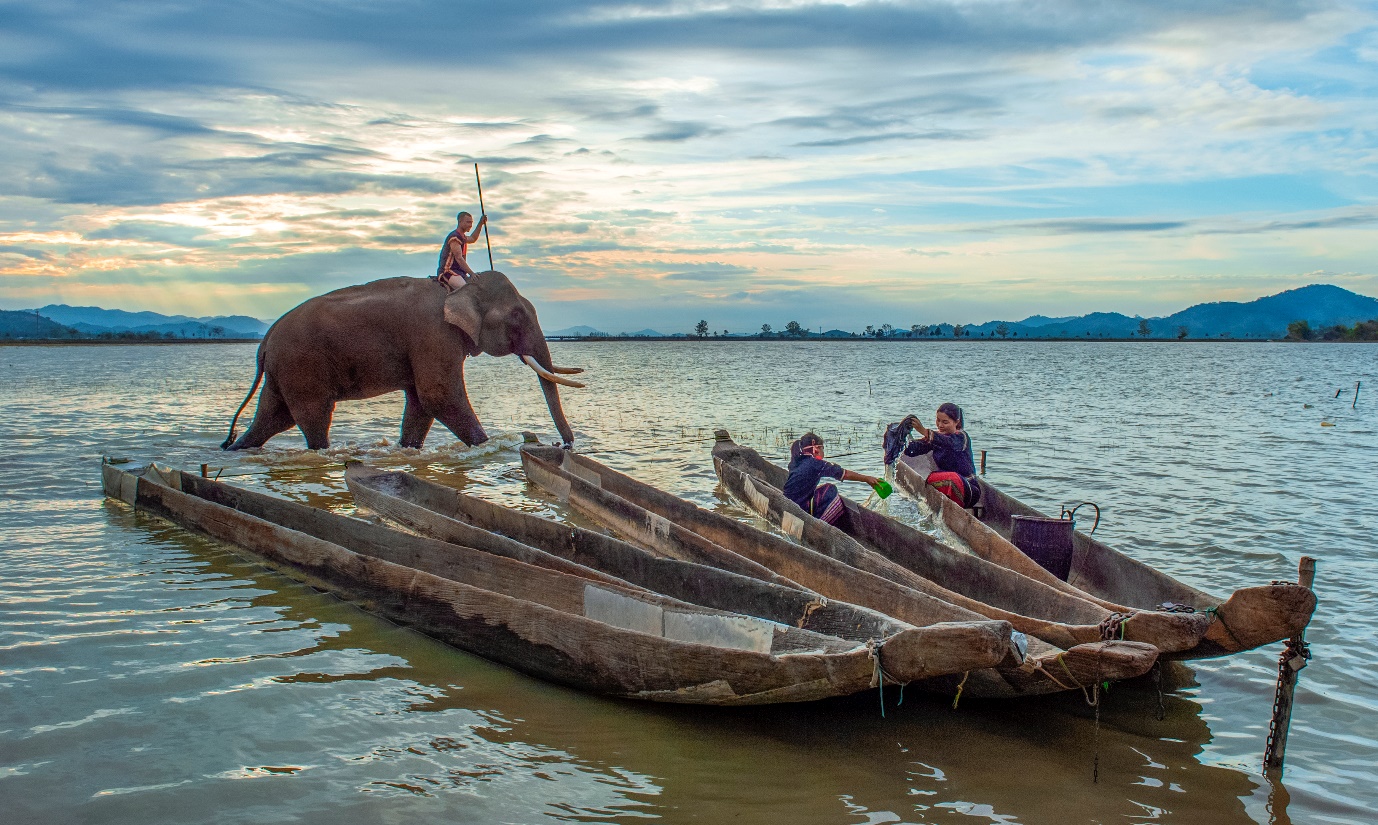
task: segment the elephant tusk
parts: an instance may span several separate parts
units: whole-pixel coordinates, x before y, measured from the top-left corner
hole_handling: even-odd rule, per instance
[[[557,375],[547,370],[538,363],[535,359],[528,355],[522,355],[520,358],[542,378],[551,382],[575,388],[585,388],[584,384]]]
[[[585,371],[583,368],[562,367],[557,365],[552,365],[552,372],[559,374],[579,374]]]

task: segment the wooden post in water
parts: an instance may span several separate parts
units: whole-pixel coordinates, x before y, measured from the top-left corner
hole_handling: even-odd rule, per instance
[[[1311,655],[1304,639],[1304,629],[1288,641],[1279,659],[1279,673],[1274,705],[1264,757],[1264,773],[1282,772],[1292,713],[1294,693],[1300,670],[1305,667]],[[1312,588],[1315,572],[1315,558],[1302,556],[1299,563],[1298,583],[1307,588]]]
[[[1357,399],[1359,395],[1361,385],[1361,381],[1356,381],[1355,394],[1352,403],[1351,408],[1355,410],[1357,403]]]
[[[207,463],[202,463],[200,466],[200,473],[203,478],[208,478],[209,476]]]
[[[986,472],[986,458],[987,452],[984,448],[980,452],[980,473],[983,477]]]

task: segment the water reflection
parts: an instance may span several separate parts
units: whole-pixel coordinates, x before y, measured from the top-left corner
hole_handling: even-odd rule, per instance
[[[253,373],[253,347],[110,348],[6,353],[0,443],[0,802],[14,821],[189,822],[567,821],[958,822],[1368,822],[1378,776],[1378,690],[1370,676],[1378,665],[1378,557],[1371,548],[1378,437],[1371,410],[1332,403],[1334,376],[1378,382],[1376,347],[1008,345],[999,351],[956,343],[945,346],[556,345],[558,360],[590,367],[591,392],[563,394],[582,447],[608,465],[740,519],[753,516],[718,495],[707,453],[714,425],[777,459],[794,432],[815,428],[859,471],[879,473],[879,456],[863,451],[885,422],[951,398],[962,402],[993,481],[1041,507],[1090,498],[1104,506],[1110,543],[1215,593],[1293,574],[1300,553],[1319,556],[1320,608],[1308,634],[1317,657],[1302,676],[1284,786],[1257,777],[1278,650],[1262,650],[1173,672],[1161,723],[1152,682],[1116,685],[1096,715],[1078,694],[1008,704],[963,701],[956,711],[935,697],[889,691],[883,719],[876,694],[802,707],[710,711],[604,700],[533,680],[439,644],[234,557],[221,545],[101,500],[95,466],[101,454],[223,471],[226,480],[353,515],[340,464],[350,456],[399,467],[525,511],[588,524],[525,486],[512,448],[524,428],[550,434],[549,415],[528,370],[496,358],[467,364],[472,401],[494,440],[470,451],[437,430],[421,452],[395,448],[400,395],[339,407],[330,452],[308,453],[290,432],[255,454],[225,454],[215,448]],[[1321,453],[1336,471],[1297,485],[1293,471]],[[822,355],[841,366],[829,385],[801,381]],[[937,355],[964,369],[928,369]],[[898,500],[891,512],[921,521]]]

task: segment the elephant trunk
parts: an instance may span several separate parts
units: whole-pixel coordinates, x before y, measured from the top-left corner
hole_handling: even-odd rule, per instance
[[[534,369],[541,378],[541,388],[553,421],[565,445],[572,445],[574,439],[572,430],[564,414],[559,396],[557,382],[579,387],[584,385],[556,376],[552,369],[553,363],[548,347],[543,338],[534,343],[534,356],[523,355],[521,359]]]

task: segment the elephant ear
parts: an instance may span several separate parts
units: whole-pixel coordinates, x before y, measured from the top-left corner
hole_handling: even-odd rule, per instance
[[[475,355],[479,349],[479,337],[482,324],[482,313],[478,304],[478,290],[473,288],[471,284],[466,283],[458,288],[446,298],[444,306],[444,317],[447,323],[457,327],[469,337]]]

